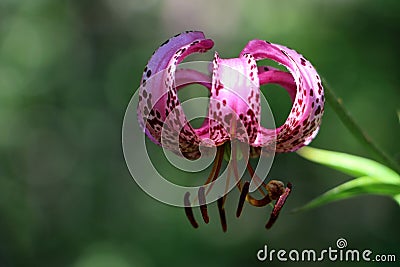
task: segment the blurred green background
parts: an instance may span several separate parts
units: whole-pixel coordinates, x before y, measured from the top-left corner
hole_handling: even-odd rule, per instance
[[[364,196],[335,203],[302,213],[289,212],[325,191],[349,179],[343,174],[309,162],[294,154],[277,155],[269,177],[294,183],[295,189],[275,226],[267,232],[264,228],[270,208],[257,208],[246,206],[240,220],[234,217],[238,193],[232,193],[227,201],[228,233],[222,233],[215,205],[211,206],[211,223],[194,230],[189,224],[182,209],[164,205],[145,194],[133,181],[124,162],[121,145],[121,129],[125,108],[139,84],[142,71],[154,49],[171,36],[182,31],[194,29],[202,31],[216,42],[215,48],[223,58],[235,57],[250,39],[264,39],[292,47],[304,55],[330,83],[352,114],[375,141],[398,160],[400,159],[399,124],[396,112],[400,107],[399,45],[400,27],[400,1],[378,1],[347,0],[329,1],[303,0],[255,1],[106,0],[92,1],[0,0],[0,266],[71,266],[75,267],[176,266],[236,266],[271,265],[257,261],[256,253],[266,243],[270,249],[323,249],[336,246],[336,239],[347,238],[349,249],[370,249],[375,253],[400,255],[400,209],[391,199],[377,196]],[[328,105],[320,132],[312,146],[374,158],[351,136]],[[267,96],[279,124],[283,122],[290,109],[289,98],[283,90],[272,88]],[[197,58],[208,60],[212,58],[212,52]],[[389,263],[382,264],[372,263],[368,266],[396,266]],[[357,266],[356,262],[334,264]],[[309,264],[298,262],[292,266],[305,266]],[[333,265],[328,260],[318,266]],[[194,216],[200,219],[197,209]]]

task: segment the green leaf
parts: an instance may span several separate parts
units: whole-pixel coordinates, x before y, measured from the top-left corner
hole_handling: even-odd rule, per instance
[[[399,124],[400,122],[400,110],[399,111],[398,109],[397,114],[399,120]]]
[[[351,180],[330,190],[313,200],[298,210],[303,210],[312,208],[331,202],[365,194],[373,194],[391,196],[400,206],[400,177],[398,173],[387,167],[375,161],[368,159],[344,153],[329,151],[309,147],[305,147],[297,152],[299,155],[311,161],[319,163],[355,177],[361,176],[361,177]]]
[[[354,119],[351,115],[349,111],[345,107],[341,99],[337,97],[332,89],[324,79],[322,79],[326,97],[327,103],[331,106],[342,122],[353,135],[362,145],[368,149],[382,162],[386,165],[400,173],[400,166],[398,162],[393,159],[379,147],[379,145],[373,141]]]
[[[400,204],[400,194],[398,194],[394,196],[394,200],[398,203],[399,206]]]
[[[304,206],[297,210],[305,210],[326,204],[335,201],[345,199],[356,196],[366,194],[371,194],[384,195],[389,196],[394,198],[396,202],[400,205],[400,184],[384,183],[381,179],[374,177],[367,176],[363,176],[349,181],[330,190],[313,200]]]
[[[356,156],[344,153],[330,151],[308,147],[305,147],[296,152],[301,156],[311,161],[316,162],[335,169],[355,177],[362,176],[368,176],[375,177],[383,182],[388,183],[400,184],[400,176],[396,172],[389,168],[375,161],[361,157]]]

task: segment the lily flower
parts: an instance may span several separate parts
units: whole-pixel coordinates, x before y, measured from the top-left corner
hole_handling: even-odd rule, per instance
[[[284,46],[261,40],[252,40],[246,45],[237,58],[223,59],[216,53],[212,62],[212,77],[193,70],[177,69],[178,64],[187,56],[196,52],[206,52],[214,46],[213,40],[206,38],[201,31],[187,31],[171,38],[162,44],[153,54],[144,70],[139,95],[139,102],[137,112],[139,123],[147,135],[153,142],[189,159],[194,160],[200,157],[200,146],[205,144],[217,146],[217,152],[213,168],[205,184],[215,181],[220,171],[224,155],[229,144],[236,141],[250,145],[250,154],[254,157],[259,156],[262,148],[271,148],[277,153],[292,152],[310,143],[318,132],[324,110],[324,98],[323,89],[319,75],[309,61],[295,51]],[[274,180],[264,183],[255,173],[251,165],[247,162],[247,169],[252,179],[259,180],[261,185],[258,189],[264,197],[259,200],[249,195],[249,182],[241,183],[235,162],[241,147],[236,145],[232,147],[233,173],[241,193],[236,214],[239,218],[245,201],[254,206],[265,206],[273,200],[277,200],[266,227],[270,228],[276,219],[291,190],[290,182],[286,188],[282,182]],[[279,84],[287,90],[293,103],[290,113],[284,124],[276,129],[268,129],[260,125],[261,108],[260,101],[260,85],[269,83]],[[186,85],[189,80],[196,80],[209,90],[210,103],[208,109],[208,116],[197,130],[191,126],[186,117],[178,97],[178,91]],[[205,222],[209,221],[205,200],[207,192],[201,186],[198,196],[202,216]],[[192,225],[197,229],[198,223],[194,219],[188,192],[184,198],[185,212]],[[286,67],[288,72],[268,66],[257,66],[256,60],[271,59]],[[227,229],[224,206],[225,196],[217,200],[223,231]],[[162,71],[163,75],[154,75]]]

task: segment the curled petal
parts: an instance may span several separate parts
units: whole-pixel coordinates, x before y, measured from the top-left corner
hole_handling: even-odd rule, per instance
[[[296,90],[292,108],[288,117],[284,124],[275,130],[267,129],[260,127],[257,138],[253,145],[256,146],[265,146],[272,135],[276,133],[277,140],[276,141],[276,152],[285,152],[294,151],[307,144],[313,139],[318,131],[324,109],[324,99],[323,90],[320,78],[313,66],[304,57],[293,50],[283,46],[274,44],[260,40],[251,40],[242,51],[240,55],[249,54],[253,55],[256,60],[265,59],[271,59],[285,66],[289,71],[293,78]],[[290,95],[293,88],[293,84],[291,84],[289,79],[281,79],[282,82],[286,80],[284,87],[288,90]],[[264,74],[260,74],[260,80],[267,81],[268,71]],[[293,100],[293,92],[291,96]]]
[[[291,99],[292,103],[295,101],[296,93],[296,85],[294,81],[293,77],[290,73],[276,69],[272,67],[270,67],[262,66],[258,68],[258,72],[260,83],[260,85],[268,84],[272,83],[281,85],[282,87],[286,89]]]
[[[221,144],[230,139],[237,139],[243,142],[252,143],[257,138],[258,126],[260,119],[260,100],[259,81],[257,73],[257,65],[252,55],[248,54],[242,54],[239,58],[229,59],[221,59],[216,52],[213,62],[213,71],[209,113],[210,123],[210,137],[217,145]]]
[[[147,135],[154,143],[161,144],[161,134],[163,134],[163,146],[178,153],[182,153],[189,158],[196,158],[200,155],[198,147],[201,140],[194,130],[187,121],[177,95],[177,87],[175,83],[175,75],[176,67],[186,56],[196,52],[204,52],[213,47],[213,40],[205,39],[203,32],[185,32],[171,38],[162,44],[154,53],[144,70],[139,95],[139,102],[137,111],[139,124],[143,127]],[[178,84],[183,84],[186,78],[184,74],[191,75],[195,74],[192,72],[182,72],[179,78]],[[175,140],[178,135],[179,145]]]

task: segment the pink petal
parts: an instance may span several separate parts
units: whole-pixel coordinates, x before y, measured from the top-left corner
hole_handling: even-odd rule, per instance
[[[296,93],[296,85],[294,81],[293,77],[290,73],[276,69],[272,67],[263,66],[259,66],[261,67],[258,67],[258,72],[260,83],[260,85],[269,84],[278,84],[282,86],[282,87],[286,89],[293,103],[295,101]]]
[[[307,144],[313,139],[318,131],[324,109],[324,99],[323,90],[320,78],[313,66],[304,57],[293,50],[283,46],[274,44],[260,40],[251,40],[242,51],[241,55],[251,53],[256,60],[268,58],[284,65],[290,72],[296,85],[296,92],[294,102],[290,113],[284,124],[275,130],[277,135],[276,152],[285,152],[294,151]],[[265,146],[270,141],[273,134],[273,130],[260,127],[258,136],[254,144],[256,146]],[[264,81],[266,77],[261,77]]]
[[[188,85],[193,84],[199,84],[205,86],[211,93],[211,78],[210,76],[192,69],[178,69],[175,74],[176,86],[178,91]],[[203,140],[205,139],[209,139],[209,121],[206,117],[200,127],[201,128],[193,129],[195,133],[199,138]]]
[[[157,144],[161,144],[161,134],[163,134],[163,146],[177,153],[182,152],[187,158],[196,158],[200,155],[198,148],[200,139],[187,121],[177,95],[177,90],[175,82],[175,73],[176,67],[186,56],[196,52],[204,52],[213,47],[213,41],[205,38],[203,32],[185,32],[171,38],[160,46],[152,56],[144,70],[139,94],[138,113],[138,121],[150,139]],[[177,84],[182,84],[186,78],[185,75],[180,75]],[[186,72],[187,75],[193,75],[193,72]]]
[[[210,138],[218,145],[223,143],[228,140],[235,138],[243,142],[254,142],[257,136],[257,131],[260,118],[260,99],[259,82],[256,63],[253,57],[249,54],[242,54],[240,58],[228,59],[221,59],[216,52],[213,62],[213,73],[209,112],[210,124]]]

